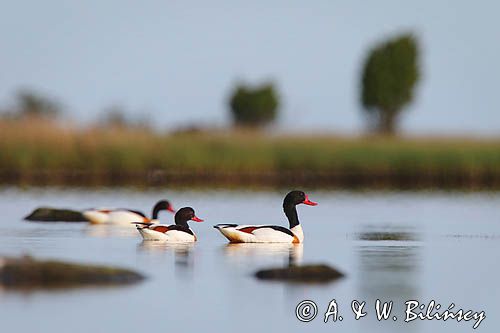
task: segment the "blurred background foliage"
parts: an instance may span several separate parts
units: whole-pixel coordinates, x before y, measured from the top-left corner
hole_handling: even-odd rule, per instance
[[[364,186],[375,187],[379,186],[418,187],[439,186],[477,188],[500,186],[500,141],[496,139],[424,138],[394,138],[381,136],[356,138],[313,135],[262,135],[262,131],[206,131],[171,134],[161,134],[134,128],[89,127],[84,129],[77,129],[48,121],[30,122],[26,121],[4,122],[0,123],[0,182],[75,184],[81,185],[98,184],[112,185],[117,184],[204,184],[249,185],[290,185],[343,186],[351,187]]]
[[[254,87],[243,84],[238,84],[231,95],[229,103],[232,117],[236,126],[258,128],[270,124],[277,118],[279,105],[280,105],[278,94],[275,87],[272,83],[267,83]]]
[[[61,116],[63,113],[61,104],[54,98],[48,97],[37,91],[26,89],[22,89],[15,95],[15,105],[2,112],[2,118],[19,119],[30,118],[51,119],[55,119]]]
[[[366,112],[374,117],[377,135],[370,133],[360,136],[339,136],[310,133],[306,135],[292,135],[262,130],[276,123],[282,101],[275,84],[270,82],[253,85],[238,83],[232,88],[226,106],[234,126],[230,128],[211,128],[197,122],[163,133],[155,129],[146,118],[131,118],[129,114],[141,114],[136,110],[127,110],[116,104],[102,110],[100,118],[89,124],[73,124],[62,118],[63,112],[60,102],[35,91],[23,90],[18,93],[12,106],[3,109],[0,119],[0,182],[73,182],[86,184],[90,181],[121,184],[145,180],[160,184],[189,181],[270,184],[289,184],[295,182],[306,184],[358,186],[432,186],[489,187],[500,186],[500,141],[495,138],[487,139],[392,136],[396,131],[399,114],[414,99],[416,86],[420,77],[418,40],[413,34],[402,34],[381,42],[368,52],[361,71],[360,100]]]
[[[363,69],[361,81],[361,102],[367,112],[371,113],[375,113],[376,127],[379,133],[386,134],[394,134],[396,130],[398,115],[404,107],[413,100],[415,87],[420,77],[420,73],[418,61],[419,55],[418,41],[412,34],[404,34],[395,37],[383,42],[371,50],[368,55]]]

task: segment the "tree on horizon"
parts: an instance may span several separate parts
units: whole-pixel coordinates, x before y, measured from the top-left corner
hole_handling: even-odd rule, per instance
[[[235,88],[230,98],[229,103],[231,113],[235,126],[258,128],[270,124],[276,119],[279,105],[279,98],[273,83],[266,83],[255,87],[251,87],[243,84],[238,84]]]
[[[413,100],[415,87],[420,77],[420,71],[418,62],[419,54],[418,40],[411,34],[402,34],[377,45],[370,52],[364,64],[361,80],[361,102],[366,112],[371,115],[375,115],[377,131],[381,134],[392,135],[396,132],[397,123],[399,115],[405,106]]]
[[[41,95],[41,94],[31,90],[22,90],[17,93],[16,98],[17,106],[15,107],[16,115],[20,117],[50,118],[55,118],[62,114],[62,110],[61,105],[55,100],[51,98]]]

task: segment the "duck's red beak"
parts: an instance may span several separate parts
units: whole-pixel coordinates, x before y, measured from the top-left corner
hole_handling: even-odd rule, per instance
[[[318,205],[318,203],[314,202],[309,200],[308,195],[305,195],[305,199],[302,203],[307,205],[314,206]]]
[[[192,218],[191,219],[192,221],[199,222],[203,222],[204,220],[199,218],[195,216]]]
[[[170,205],[167,207],[167,211],[171,212],[172,213],[176,213],[176,210],[172,207],[174,206]]]

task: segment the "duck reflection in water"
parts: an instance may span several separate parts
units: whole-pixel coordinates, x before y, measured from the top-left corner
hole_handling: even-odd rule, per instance
[[[137,237],[137,231],[132,228],[115,227],[117,226],[108,225],[102,224],[104,225],[90,225],[83,230],[85,234],[91,237],[103,238],[124,237],[128,238],[129,237]]]
[[[224,255],[231,260],[235,259],[237,261],[244,258],[246,261],[256,259],[256,263],[260,263],[261,259],[265,258],[274,259],[284,259],[284,265],[296,265],[302,263],[303,251],[303,244],[273,243],[228,243],[223,248]]]
[[[184,273],[192,271],[194,264],[193,250],[196,244],[192,243],[175,243],[152,241],[143,241],[138,245],[138,252],[147,253],[155,256],[153,258],[158,258],[158,254],[163,262],[164,255],[168,255],[169,253],[173,253],[175,266],[177,268],[176,273],[184,274]]]

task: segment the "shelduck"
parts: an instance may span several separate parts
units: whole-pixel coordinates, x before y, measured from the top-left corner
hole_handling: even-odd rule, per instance
[[[187,221],[203,222],[203,220],[197,217],[193,208],[189,207],[186,207],[179,209],[175,215],[175,225],[168,225],[156,224],[148,222],[135,222],[137,229],[145,241],[146,240],[162,241],[173,242],[193,242],[197,240],[196,236],[189,226]]]
[[[317,203],[310,201],[307,195],[302,191],[295,190],[288,193],[285,197],[283,203],[283,210],[289,222],[289,229],[281,226],[271,225],[248,225],[226,224],[218,224],[213,227],[217,229],[232,243],[302,243],[304,239],[303,231],[298,218],[296,207],[299,204],[304,204],[316,207]]]
[[[176,213],[169,201],[165,200],[159,200],[152,209],[152,215],[150,220],[144,213],[139,211],[130,209],[92,209],[83,211],[83,215],[91,224],[118,224],[130,226],[132,222],[139,222],[137,221],[155,223],[158,219],[158,215],[160,211],[165,210],[174,213]]]

